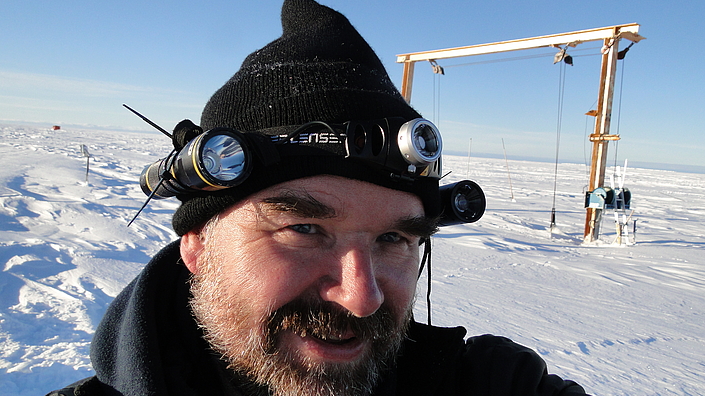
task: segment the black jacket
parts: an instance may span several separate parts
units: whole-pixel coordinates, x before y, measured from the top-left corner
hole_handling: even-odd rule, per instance
[[[166,247],[155,256],[135,280],[120,293],[108,309],[96,332],[91,348],[91,359],[97,374],[48,395],[114,396],[119,395],[239,395],[235,381],[216,354],[208,347],[188,308],[188,270],[179,263],[179,245],[175,242]],[[548,374],[543,360],[533,351],[502,337],[486,335],[465,339],[465,328],[441,328],[414,323],[394,368],[385,375],[374,395],[472,395],[476,396],[523,395],[583,395],[584,391],[579,385]]]

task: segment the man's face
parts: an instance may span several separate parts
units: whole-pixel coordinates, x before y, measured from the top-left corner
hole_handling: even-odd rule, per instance
[[[259,192],[231,208],[201,231],[187,233],[181,242],[182,258],[194,275],[192,307],[212,346],[224,355],[234,370],[281,395],[365,394],[371,390],[379,373],[398,351],[410,319],[419,261],[419,241],[433,232],[434,224],[425,217],[421,201],[415,195],[336,176],[318,176],[283,183]]]

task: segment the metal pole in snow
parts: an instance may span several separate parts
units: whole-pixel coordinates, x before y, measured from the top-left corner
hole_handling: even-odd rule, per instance
[[[503,138],[502,137],[502,142],[504,154],[505,162],[507,170],[509,182],[511,198],[512,202],[516,201],[515,200],[513,193],[511,178],[509,170],[508,162],[506,154],[506,150]]]
[[[85,155],[86,159],[86,170],[85,179],[86,183],[88,183],[89,165],[90,155],[87,149],[86,145],[82,144],[81,147],[81,151],[84,157]]]
[[[470,138],[469,141],[468,153],[467,170],[466,176],[469,180],[470,176],[470,160],[471,154],[472,138]]]

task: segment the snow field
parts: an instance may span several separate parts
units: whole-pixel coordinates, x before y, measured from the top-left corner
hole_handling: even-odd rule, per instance
[[[556,191],[556,230],[549,234],[555,164],[509,160],[511,191],[505,160],[446,156],[443,167],[453,171],[442,183],[469,178],[479,183],[488,197],[488,209],[478,223],[443,228],[433,240],[432,275],[432,323],[439,326],[465,325],[470,335],[489,333],[507,336],[536,350],[548,363],[549,371],[580,382],[590,393],[602,395],[705,395],[705,259],[705,175],[628,167],[625,186],[632,191],[632,207],[637,224],[636,244],[616,247],[613,214],[605,214],[600,242],[588,246],[581,244],[585,217],[583,190],[588,177],[585,164],[559,164]],[[39,395],[92,374],[88,349],[93,331],[110,301],[160,248],[177,237],[170,228],[171,214],[178,204],[176,200],[153,201],[133,224],[125,227],[145,200],[137,181],[144,166],[168,154],[172,143],[161,134],[92,130],[50,130],[0,125],[0,336],[0,395]],[[426,273],[420,279],[415,315],[419,321],[426,321]],[[88,183],[85,179],[86,158],[81,155],[80,145],[85,143],[91,156]]]

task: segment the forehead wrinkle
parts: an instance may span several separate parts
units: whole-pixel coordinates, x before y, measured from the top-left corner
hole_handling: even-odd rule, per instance
[[[262,199],[261,203],[264,211],[283,212],[291,214],[297,217],[306,218],[326,219],[336,217],[336,212],[334,208],[320,201],[305,191],[286,190],[277,195]]]

